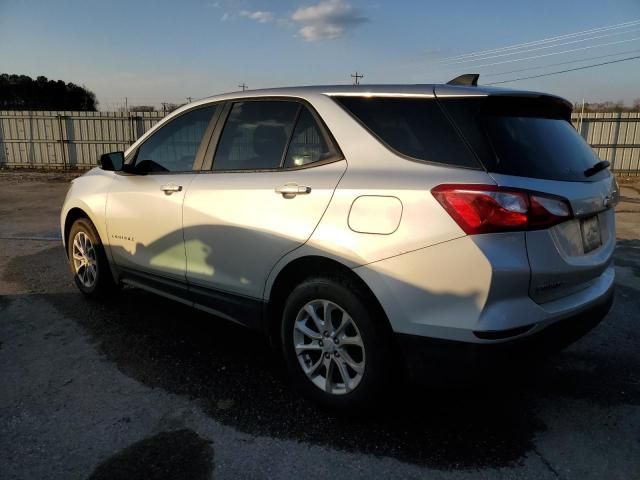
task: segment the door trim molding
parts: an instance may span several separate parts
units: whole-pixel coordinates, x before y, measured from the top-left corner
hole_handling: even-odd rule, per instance
[[[263,314],[265,310],[263,301],[249,297],[219,290],[186,283],[157,275],[126,268],[119,267],[119,278],[121,282],[179,302],[241,325],[253,330],[264,331],[265,316]]]

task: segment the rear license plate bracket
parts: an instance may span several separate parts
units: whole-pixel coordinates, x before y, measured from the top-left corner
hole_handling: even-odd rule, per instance
[[[580,220],[580,225],[583,243],[584,253],[588,253],[599,248],[602,244],[600,228],[598,216],[587,217]]]

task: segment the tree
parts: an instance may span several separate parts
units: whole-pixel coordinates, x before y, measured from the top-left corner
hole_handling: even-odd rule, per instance
[[[85,87],[59,80],[50,80],[43,76],[38,76],[34,81],[30,76],[4,73],[0,75],[0,110],[58,110],[91,111],[97,110],[98,102],[94,93]]]
[[[153,106],[145,105],[140,105],[136,106],[131,106],[128,111],[135,112],[153,112],[157,109]]]
[[[170,113],[177,109],[181,107],[186,104],[179,104],[167,102],[163,102],[163,112],[168,113]]]
[[[636,99],[631,106],[626,106],[623,100],[613,101],[595,102],[585,103],[584,108],[584,112],[627,112],[640,111],[640,99]],[[578,112],[582,111],[582,105],[577,103],[573,111]]]

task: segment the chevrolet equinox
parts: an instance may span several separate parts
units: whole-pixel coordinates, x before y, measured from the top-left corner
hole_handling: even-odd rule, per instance
[[[335,408],[355,408],[382,395],[400,366],[418,369],[429,361],[431,349],[489,351],[526,345],[534,341],[571,343],[599,322],[611,307],[614,284],[612,258],[615,242],[614,206],[618,197],[616,180],[570,123],[571,104],[553,95],[477,86],[477,78],[462,77],[444,85],[324,86],[259,90],[221,95],[190,103],[164,118],[125,151],[102,155],[99,167],[72,181],[61,214],[61,231],[75,283],[84,295],[105,297],[122,284],[145,289],[265,333],[281,349],[294,382],[306,395]]]

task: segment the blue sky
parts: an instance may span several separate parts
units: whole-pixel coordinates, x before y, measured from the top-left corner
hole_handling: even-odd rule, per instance
[[[560,40],[567,45],[537,44],[531,53],[510,50],[488,60],[452,64],[442,59],[455,56],[640,20],[640,0],[496,0],[416,1],[312,0],[269,1],[249,0],[113,1],[73,0],[42,1],[0,0],[0,72],[45,76],[83,84],[95,91],[103,109],[115,106],[128,96],[129,104],[158,104],[163,101],[182,102],[188,96],[196,98],[236,89],[244,81],[251,88],[303,84],[350,83],[349,73],[357,70],[366,74],[363,83],[418,83],[443,82],[460,73],[479,71],[482,83],[537,74],[640,54],[640,24]],[[553,92],[574,100],[640,99],[640,59],[566,74],[505,84],[504,86]],[[503,75],[497,73],[566,62],[573,63]],[[521,57],[554,54],[527,61]],[[578,51],[561,54],[553,53],[573,49]],[[506,62],[481,68],[477,65]]]

